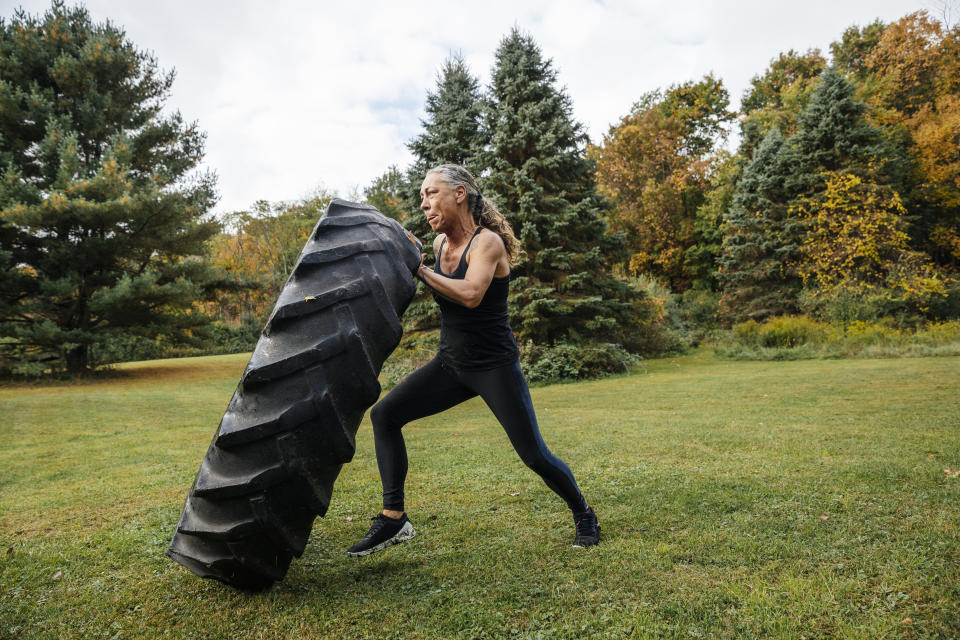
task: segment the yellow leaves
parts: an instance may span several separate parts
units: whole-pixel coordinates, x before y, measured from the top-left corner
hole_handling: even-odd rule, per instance
[[[908,128],[912,130],[916,156],[919,162],[918,170],[924,183],[930,185],[946,183],[960,190],[960,96],[952,94],[938,97],[936,103],[924,105],[906,122]]]
[[[960,260],[960,236],[956,229],[952,229],[942,225],[936,225],[931,233],[930,239],[933,244],[943,249],[955,258]]]
[[[808,221],[809,226],[802,250],[805,258],[799,266],[801,277],[806,281],[814,280],[823,288],[829,289],[842,285],[849,287],[851,283],[877,283],[882,281],[908,245],[908,236],[904,231],[906,211],[898,194],[890,188],[865,181],[858,175],[829,172],[824,175],[826,185],[824,192],[793,207],[791,212]]]
[[[644,252],[633,253],[630,259],[628,268],[630,272],[635,274],[650,271],[650,267],[653,265],[649,255]]]

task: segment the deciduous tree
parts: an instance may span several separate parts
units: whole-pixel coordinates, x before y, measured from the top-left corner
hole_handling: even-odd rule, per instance
[[[334,196],[323,189],[317,189],[313,194],[294,202],[279,202],[257,201],[249,211],[239,211],[226,214],[224,219],[229,231],[218,235],[210,242],[210,258],[213,264],[240,281],[252,285],[222,296],[209,309],[231,322],[251,318],[262,326],[273,306],[313,228]]]
[[[704,240],[699,232],[711,233],[696,218],[710,185],[709,177],[716,147],[725,137],[724,125],[731,120],[727,93],[719,79],[707,76],[699,82],[690,82],[646,94],[619,123],[611,127],[601,146],[591,148],[591,158],[595,161],[598,187],[614,203],[609,217],[613,229],[624,233],[630,252],[629,268],[633,273],[646,272],[669,283],[673,291],[684,291],[695,280],[709,277],[704,271],[713,268],[701,255],[690,251]]]
[[[864,65],[871,75],[863,91],[879,122],[894,135],[905,134],[905,146],[914,160],[905,193],[913,220],[910,230],[913,245],[929,254],[937,262],[954,270],[960,267],[960,97],[960,27],[947,28],[924,12],[915,12],[889,25],[883,32],[865,60]]]

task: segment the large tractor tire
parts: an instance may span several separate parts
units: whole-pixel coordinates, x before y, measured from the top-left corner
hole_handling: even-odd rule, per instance
[[[266,325],[202,463],[167,553],[171,558],[199,576],[216,579],[238,588],[261,589],[284,577],[292,558],[303,554],[315,517],[326,514],[336,476],[355,453],[355,435],[365,411],[379,398],[378,371],[399,342],[402,331],[399,319],[416,291],[414,275],[421,256],[400,225],[371,207],[335,199],[314,229]]]

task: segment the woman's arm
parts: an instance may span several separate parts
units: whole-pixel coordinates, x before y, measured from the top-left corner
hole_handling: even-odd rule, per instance
[[[442,296],[467,308],[474,308],[480,304],[494,276],[498,263],[505,256],[505,248],[500,237],[494,233],[481,233],[474,242],[469,258],[468,266],[464,279],[454,279],[443,276],[424,266],[422,262],[416,275],[428,286]]]

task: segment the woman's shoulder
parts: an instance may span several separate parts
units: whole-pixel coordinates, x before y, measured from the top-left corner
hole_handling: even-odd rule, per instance
[[[438,251],[441,245],[445,241],[446,237],[445,234],[441,233],[434,237],[433,244],[433,249],[435,254]]]
[[[505,251],[505,245],[500,235],[492,230],[483,227],[481,231],[477,236],[476,241],[476,247],[489,251]]]

